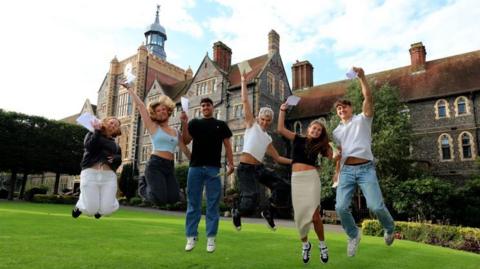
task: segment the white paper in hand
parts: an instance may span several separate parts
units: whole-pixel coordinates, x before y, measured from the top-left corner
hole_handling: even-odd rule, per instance
[[[245,74],[243,73],[247,74],[252,71],[252,69],[248,62],[249,61],[244,61],[240,63],[239,62],[238,66],[240,74]]]
[[[93,115],[87,112],[79,116],[76,120],[78,123],[87,129],[91,132],[94,132],[94,128],[92,124],[92,122],[96,122],[100,121]]]
[[[358,75],[353,69],[352,67],[351,70],[350,68],[346,74],[347,78],[349,79],[353,79],[357,77]]]
[[[189,99],[185,97],[182,96],[181,99],[181,103],[182,109],[184,112],[188,112],[189,103]]]
[[[124,75],[126,79],[126,84],[130,85],[134,84],[136,77],[132,72],[133,68],[131,63],[129,63],[125,66],[124,71]]]
[[[297,96],[293,95],[292,95],[288,97],[286,101],[287,104],[293,106],[297,105],[301,98]]]

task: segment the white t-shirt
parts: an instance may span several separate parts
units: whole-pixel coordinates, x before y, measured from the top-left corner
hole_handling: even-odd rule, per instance
[[[341,163],[342,167],[347,157],[356,157],[372,161],[374,158],[371,149],[371,130],[373,117],[368,117],[361,113],[361,114],[352,116],[351,120],[346,123],[341,122],[333,132],[333,137],[336,144],[341,146],[341,152],[342,156]]]
[[[262,162],[263,159],[268,146],[272,141],[271,136],[267,132],[263,131],[256,121],[255,121],[253,125],[245,130],[244,139],[243,152],[251,154],[254,158],[260,162]]]

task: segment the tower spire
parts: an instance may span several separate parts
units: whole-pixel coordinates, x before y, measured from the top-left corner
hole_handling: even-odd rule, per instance
[[[166,60],[166,54],[164,48],[165,42],[167,39],[165,28],[161,25],[159,19],[160,5],[157,5],[156,14],[154,23],[149,26],[144,34],[146,39],[146,47],[150,53],[155,55],[164,60]]]

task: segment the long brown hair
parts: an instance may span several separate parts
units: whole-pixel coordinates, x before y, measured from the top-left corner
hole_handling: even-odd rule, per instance
[[[325,127],[323,123],[319,120],[314,120],[309,124],[308,128],[310,128],[312,125],[317,124],[321,126],[322,130],[321,135],[317,138],[308,138],[308,134],[307,137],[307,141],[305,149],[305,153],[308,155],[316,155],[320,154],[323,156],[327,156],[329,148],[329,139],[326,128]]]

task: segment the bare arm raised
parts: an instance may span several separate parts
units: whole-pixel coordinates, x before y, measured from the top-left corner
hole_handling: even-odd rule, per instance
[[[267,152],[266,153],[271,157],[278,163],[283,164],[287,164],[287,165],[292,163],[292,160],[279,155],[278,151],[275,148],[272,143],[270,143],[267,148]]]
[[[187,112],[182,111],[180,116],[182,133],[182,140],[184,144],[184,145],[188,145],[192,140],[192,137],[188,129],[188,117],[186,113]]]
[[[358,75],[358,79],[359,79],[362,91],[362,94],[364,98],[362,109],[363,114],[368,117],[373,117],[374,113],[373,103],[373,99],[371,91],[365,76],[364,70],[361,68],[357,67],[353,67],[353,69]]]
[[[284,104],[282,104],[280,108],[278,121],[277,126],[277,132],[286,138],[290,140],[294,140],[295,136],[295,133],[285,128],[284,122],[285,120],[285,114],[288,106],[285,102]]]
[[[241,76],[241,98],[243,106],[243,109],[245,117],[245,123],[247,128],[249,128],[254,124],[255,118],[251,109],[248,97],[248,91],[245,78],[246,76],[245,71]]]
[[[157,127],[155,123],[151,119],[148,111],[144,103],[127,83],[123,82],[120,84],[126,88],[127,88],[128,92],[132,98],[134,103],[140,114],[143,122],[148,130],[150,134],[154,134],[156,131]]]

